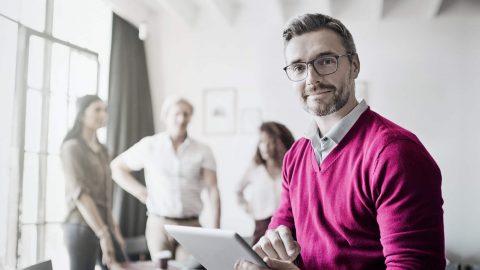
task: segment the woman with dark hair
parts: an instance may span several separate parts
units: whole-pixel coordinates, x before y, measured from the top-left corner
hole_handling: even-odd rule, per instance
[[[239,204],[244,208],[246,212],[254,218],[255,224],[254,238],[252,244],[255,244],[265,233],[271,218],[278,206],[280,195],[282,179],[282,166],[283,158],[285,154],[294,142],[294,138],[291,132],[282,124],[275,122],[264,122],[260,127],[260,138],[254,159],[254,163],[248,168],[237,189],[237,196]]]
[[[70,258],[70,270],[94,270],[96,262],[101,262],[110,269],[121,269],[118,262],[126,260],[121,251],[124,242],[118,228],[113,222],[112,211],[113,180],[112,181],[107,150],[98,140],[96,131],[100,128],[105,126],[107,118],[106,104],[96,95],[86,95],[77,100],[77,113],[74,124],[65,137],[61,149],[61,156],[66,182],[67,213],[64,225],[65,242]]]

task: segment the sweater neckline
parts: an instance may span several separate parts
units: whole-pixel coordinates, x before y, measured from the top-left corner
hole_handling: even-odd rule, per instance
[[[353,138],[353,136],[357,133],[359,128],[364,125],[364,122],[368,119],[371,112],[369,105],[368,107],[361,115],[355,123],[351,128],[345,135],[344,137],[338,144],[327,156],[319,166],[315,156],[314,150],[311,147],[311,151],[310,159],[314,168],[316,173],[323,173],[328,170],[331,166],[338,158],[343,152],[343,150],[350,142]]]

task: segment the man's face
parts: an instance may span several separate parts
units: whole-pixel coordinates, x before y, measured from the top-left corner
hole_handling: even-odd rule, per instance
[[[191,108],[187,105],[181,102],[171,106],[169,110],[166,117],[166,126],[167,130],[173,133],[181,133],[186,132],[188,125],[190,122],[192,114]]]
[[[299,82],[293,82],[294,89],[299,93],[305,110],[310,113],[317,116],[323,116],[331,114],[342,108],[350,98],[354,98],[354,79],[358,76],[359,66],[358,58],[355,55],[351,64],[347,56],[343,56],[338,59],[338,68],[336,72],[328,75],[319,75],[314,69],[312,65],[309,65],[307,78]],[[290,40],[286,47],[285,52],[286,61],[287,65],[297,62],[308,62],[321,56],[344,55],[347,53],[341,41],[341,37],[336,33],[328,29],[322,29],[320,30],[304,34],[295,37]]]

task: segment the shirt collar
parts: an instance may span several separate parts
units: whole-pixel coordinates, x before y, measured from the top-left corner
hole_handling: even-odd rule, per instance
[[[365,100],[362,99],[360,103],[355,106],[353,110],[340,120],[340,122],[334,125],[330,131],[325,134],[324,138],[331,139],[336,145],[340,142],[352,127],[358,119],[368,107]],[[318,141],[320,138],[318,130],[318,126],[316,124],[314,120],[307,130],[305,137],[313,141]]]
[[[192,143],[192,139],[187,132],[187,134],[185,140],[179,145],[179,149],[177,150],[183,151],[181,150],[187,147]],[[169,147],[173,149],[173,144],[172,140],[167,132],[165,132],[161,135],[163,135],[163,139],[167,144]]]

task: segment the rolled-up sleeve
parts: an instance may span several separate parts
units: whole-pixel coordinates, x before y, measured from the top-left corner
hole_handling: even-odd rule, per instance
[[[61,157],[64,173],[65,174],[66,196],[73,200],[77,200],[83,192],[89,194],[91,193],[86,180],[86,172],[84,171],[84,167],[81,160],[84,154],[82,149],[78,142],[72,140],[67,142],[62,146],[61,153]]]

